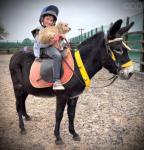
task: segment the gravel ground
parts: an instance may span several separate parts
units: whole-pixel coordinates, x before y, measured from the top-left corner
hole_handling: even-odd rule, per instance
[[[32,118],[33,121],[25,122],[25,126],[27,130],[27,134],[22,136],[19,132],[18,121],[17,114],[15,108],[15,99],[13,91],[12,84],[10,77],[8,66],[11,55],[0,55],[0,150],[59,150],[57,149],[64,150],[144,150],[144,79],[139,78],[134,75],[129,81],[119,80],[119,79],[112,85],[108,87],[104,88],[92,88],[88,91],[85,91],[80,97],[77,105],[75,123],[75,127],[77,131],[81,137],[81,141],[77,142],[73,141],[72,137],[68,131],[68,122],[66,108],[64,115],[61,125],[61,135],[63,139],[65,144],[61,146],[55,146],[55,138],[53,134],[54,127],[55,121],[55,98],[42,98],[29,95],[26,103],[28,112]],[[101,81],[102,80],[107,79],[112,76],[104,69],[97,74],[95,76],[92,81],[92,86],[102,86],[109,82]]]

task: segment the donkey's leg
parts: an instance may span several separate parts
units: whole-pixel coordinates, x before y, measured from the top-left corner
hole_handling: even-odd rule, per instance
[[[28,93],[24,92],[22,95],[22,113],[26,120],[26,121],[30,121],[31,119],[31,118],[27,113],[25,103],[26,99],[28,95]]]
[[[27,93],[23,93],[22,98],[22,113],[26,120],[26,121],[30,121],[31,119],[31,118],[27,113],[25,103],[26,99],[28,95]]]
[[[75,111],[78,98],[77,96],[76,98],[70,99],[68,99],[67,104],[68,105],[67,110],[68,115],[69,119],[69,132],[73,135],[73,139],[76,141],[80,141],[80,137],[79,136],[76,132],[74,126]]]
[[[56,137],[56,139],[55,143],[59,145],[62,144],[63,144],[62,137],[61,139],[60,132],[60,124],[63,117],[63,114],[67,99],[67,97],[63,96],[57,96],[56,105],[56,121],[54,133]]]
[[[23,90],[21,89],[19,90],[15,90],[16,104],[16,109],[18,114],[19,120],[19,127],[21,130],[21,134],[25,134],[26,132],[24,125],[24,122],[22,116],[24,112],[23,106],[22,102],[23,104],[22,100],[23,102],[23,98],[24,94],[23,96]],[[26,95],[25,98],[27,97]]]

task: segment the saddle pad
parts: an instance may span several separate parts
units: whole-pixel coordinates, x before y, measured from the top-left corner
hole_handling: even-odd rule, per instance
[[[53,59],[43,59],[41,64],[40,71],[40,75],[43,80],[47,82],[53,82],[53,63],[54,63]],[[60,73],[60,77],[62,77],[63,73],[63,67],[61,67]]]
[[[43,78],[42,80],[40,74],[41,64],[43,63],[36,61],[34,61],[31,67],[30,72],[29,78],[30,82],[31,83],[33,87],[38,88],[50,87],[54,84],[50,81],[48,82],[43,80]],[[70,49],[68,49],[68,56],[65,58],[66,62],[68,62],[69,66],[65,63],[65,61],[62,61],[63,75],[62,73],[61,80],[62,84],[66,84],[71,78],[73,74],[73,71],[71,71],[71,68],[70,70],[69,65],[72,69],[73,70],[74,70],[74,62]]]

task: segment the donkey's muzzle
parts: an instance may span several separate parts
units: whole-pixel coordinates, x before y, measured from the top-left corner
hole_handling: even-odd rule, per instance
[[[119,74],[120,79],[126,80],[130,79],[130,78],[133,74],[133,66],[129,66],[131,67],[123,68],[120,70],[118,76]]]

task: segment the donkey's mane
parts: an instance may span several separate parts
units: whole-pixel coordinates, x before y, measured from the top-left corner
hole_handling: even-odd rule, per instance
[[[100,39],[102,37],[104,37],[104,33],[105,32],[101,31],[99,32],[98,32],[89,38],[84,41],[78,45],[78,49],[79,48],[85,45],[91,44],[91,42],[95,40],[96,41]]]

